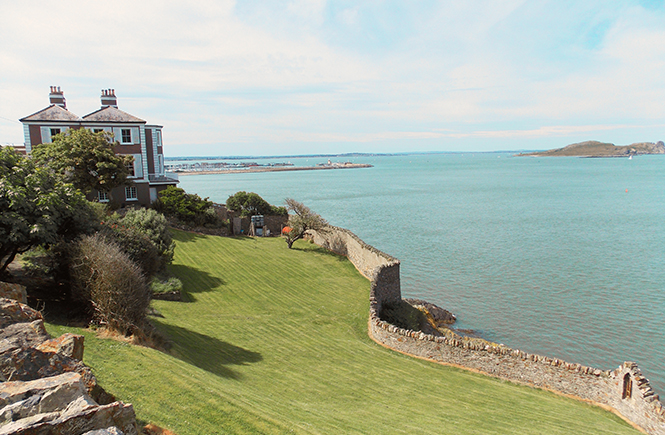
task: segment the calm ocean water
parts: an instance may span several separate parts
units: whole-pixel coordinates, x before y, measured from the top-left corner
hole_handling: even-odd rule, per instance
[[[221,203],[238,190],[254,191],[273,204],[281,205],[287,196],[303,202],[335,225],[348,228],[368,243],[402,260],[402,296],[424,298],[457,314],[457,327],[475,330],[483,337],[518,349],[611,370],[626,360],[636,361],[657,390],[665,393],[665,156],[642,156],[631,159],[515,158],[508,154],[436,154],[351,159],[357,163],[372,163],[372,169],[182,176],[180,187]],[[324,158],[291,159],[298,166],[320,163]]]

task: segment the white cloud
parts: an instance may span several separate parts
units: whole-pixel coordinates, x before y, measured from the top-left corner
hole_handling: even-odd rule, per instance
[[[0,142],[22,142],[22,129],[12,121],[46,107],[48,85],[62,85],[71,110],[81,115],[97,109],[99,89],[115,87],[121,108],[149,121],[165,125],[166,145],[243,143],[257,150],[271,145],[352,143],[380,145],[418,147],[449,146],[437,139],[456,139],[456,147],[477,147],[477,139],[503,147],[507,138],[531,139],[648,131],[653,135],[664,122],[661,108],[665,93],[661,78],[665,72],[665,33],[662,29],[663,11],[596,0],[574,4],[518,0],[396,4],[378,1],[359,3],[348,9],[324,0],[292,0],[283,5],[259,0],[243,2],[203,0],[198,2],[166,1],[95,3],[72,1],[48,8],[35,1],[1,2],[3,37],[0,54],[3,71],[0,89]]]

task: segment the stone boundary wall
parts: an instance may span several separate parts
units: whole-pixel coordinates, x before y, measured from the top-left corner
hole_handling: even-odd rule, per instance
[[[401,300],[401,293],[398,260],[368,245],[348,230],[332,226],[324,231],[310,231],[310,237],[315,243],[336,253],[347,256],[361,274],[371,281],[369,330],[370,336],[377,342],[402,353],[468,369],[507,380],[549,390],[589,401],[613,411],[642,430],[654,435],[665,435],[665,408],[636,363],[625,362],[615,370],[602,370],[543,356],[532,354],[477,338],[461,337],[453,333],[443,336],[436,336],[418,331],[402,329],[380,319],[379,314],[383,303]]]

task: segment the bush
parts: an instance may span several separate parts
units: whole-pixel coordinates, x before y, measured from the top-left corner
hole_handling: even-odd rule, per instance
[[[100,234],[82,237],[75,247],[70,266],[73,296],[77,299],[88,303],[95,321],[127,336],[142,332],[146,325],[146,313],[150,303],[151,294],[139,267],[115,244],[108,241]]]
[[[227,198],[226,205],[229,210],[233,210],[240,213],[244,217],[255,215],[266,215],[287,216],[288,214],[286,207],[277,207],[271,205],[260,196],[253,192],[248,193],[244,191],[240,191]]]
[[[163,214],[151,209],[141,209],[137,210],[129,210],[121,220],[121,223],[125,226],[134,228],[148,237],[156,247],[161,260],[160,270],[163,270],[166,265],[171,263],[173,259],[175,247],[175,243],[168,228],[168,223]]]
[[[153,279],[150,285],[152,293],[155,294],[161,294],[182,291],[182,282],[178,278],[174,277],[170,277],[164,281],[157,278]]]
[[[163,263],[156,245],[151,240],[148,236],[137,229],[133,227],[127,227],[120,224],[106,223],[100,232],[107,242],[114,243],[139,267],[147,278],[154,276],[161,268]]]
[[[197,194],[188,194],[182,189],[174,186],[170,186],[159,194],[159,199],[153,203],[153,208],[167,216],[172,217],[183,223],[196,226],[221,227],[224,223],[218,216],[213,207],[213,203],[206,198],[202,200]]]

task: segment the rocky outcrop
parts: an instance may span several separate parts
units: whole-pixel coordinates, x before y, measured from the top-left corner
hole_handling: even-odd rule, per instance
[[[117,401],[100,387],[90,369],[82,363],[83,353],[83,336],[68,333],[52,340],[45,329],[41,313],[17,301],[0,298],[0,435],[139,435],[132,405]]]
[[[420,299],[404,299],[407,303],[429,315],[436,326],[455,324],[456,320],[456,316],[450,312],[431,303]]]
[[[0,282],[0,297],[15,300],[24,304],[27,304],[27,296],[26,287],[16,283]]]

